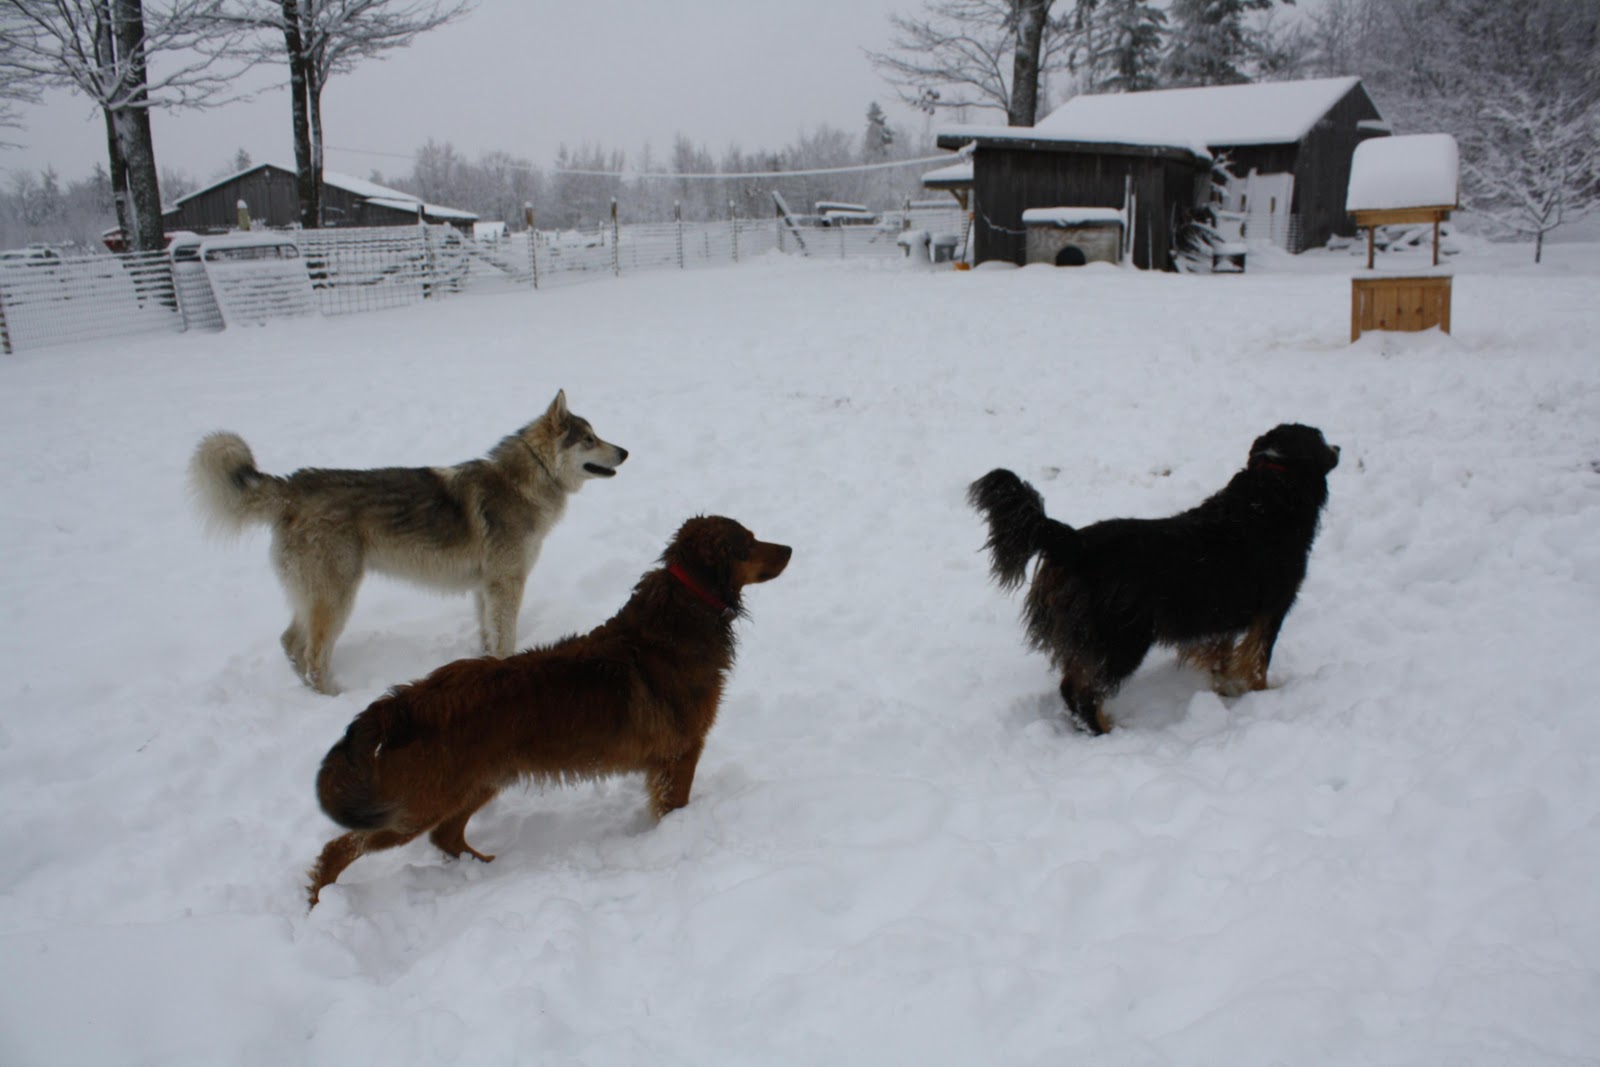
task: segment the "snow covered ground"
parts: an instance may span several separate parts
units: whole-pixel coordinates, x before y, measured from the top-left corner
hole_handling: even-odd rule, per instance
[[[24,1065],[545,1064],[1594,1064],[1600,1044],[1600,245],[1552,245],[1538,270],[1526,250],[1473,245],[1458,258],[1453,334],[1347,336],[1352,254],[1255,259],[1247,276],[1189,277],[1094,268],[922,273],[897,263],[764,261],[329,320],[28,353],[0,361],[0,620],[0,1064]],[[651,827],[636,778],[568,790],[507,790],[468,831],[496,863],[449,862],[423,842],[358,861],[307,915],[303,871],[335,828],[316,807],[311,778],[350,718],[384,689],[474,650],[470,602],[370,578],[334,659],[344,695],[322,698],[297,684],[276,645],[286,614],[259,532],[231,545],[207,541],[184,496],[184,463],[204,431],[239,430],[265,469],[443,463],[475,456],[544,407],[556,389],[632,456],[615,480],[587,487],[548,541],[520,621],[524,643],[549,641],[610,616],[685,516],[724,512],[797,551],[784,577],[750,591],[740,658],[687,808]],[[1318,424],[1344,450],[1308,579],[1279,644],[1268,691],[1224,701],[1158,651],[1111,705],[1120,727],[1103,740],[1064,730],[1048,663],[1021,647],[1017,600],[990,585],[964,486],[1000,463],[1033,480],[1062,520],[1169,514],[1222,486],[1259,432],[1288,419]]]

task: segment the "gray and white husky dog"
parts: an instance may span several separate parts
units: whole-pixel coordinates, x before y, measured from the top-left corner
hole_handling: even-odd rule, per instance
[[[563,514],[569,497],[590,478],[611,478],[629,452],[596,436],[588,421],[570,412],[562,390],[541,416],[500,441],[485,457],[448,467],[345,470],[306,468],[284,477],[262,473],[244,439],[231,432],[214,432],[200,441],[189,466],[190,487],[212,531],[234,536],[254,522],[272,526],[272,561],[292,605],[293,617],[280,642],[304,683],[321,693],[337,693],[328,667],[331,650],[347,620],[364,573],[369,569],[442,590],[474,592],[484,653],[502,658],[516,651],[516,623],[526,582],[546,536]]]

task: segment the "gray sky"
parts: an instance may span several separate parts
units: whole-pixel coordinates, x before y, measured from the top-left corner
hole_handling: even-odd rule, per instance
[[[921,125],[921,115],[902,106],[861,52],[888,44],[888,13],[920,10],[920,0],[812,0],[803,4],[753,0],[481,0],[475,13],[380,61],[370,61],[331,82],[323,98],[328,169],[357,175],[409,173],[411,153],[431,137],[469,158],[500,148],[548,167],[561,144],[595,143],[627,152],[631,164],[647,142],[661,161],[679,132],[719,153],[733,142],[748,150],[780,147],[821,122],[858,133],[870,102],[878,100],[896,126]],[[201,112],[157,112],[152,120],[158,164],[203,181],[228,168],[240,146],[256,161],[293,167],[287,92],[274,88],[255,100]],[[64,180],[80,179],[105,158],[104,120],[85,98],[62,93],[23,113],[28,129],[10,133],[26,147],[0,150],[0,169],[54,167]],[[275,69],[263,84],[287,75]]]

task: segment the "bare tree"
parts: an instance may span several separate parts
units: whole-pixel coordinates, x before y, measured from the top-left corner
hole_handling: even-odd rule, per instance
[[[1050,18],[1056,0],[927,0],[921,16],[891,15],[889,21],[895,32],[888,51],[867,53],[869,59],[905,102],[919,108],[1000,110],[1006,114],[1009,125],[1034,125],[1042,99],[1042,87],[1051,73],[1073,70],[1080,60],[1085,16],[1099,0],[1074,0],[1066,15]]]
[[[139,0],[0,0],[0,26],[6,45],[0,52],[0,82],[34,88],[63,87],[90,97],[102,110],[106,118],[108,153],[119,222],[136,249],[153,250],[163,247],[159,185],[149,123],[150,109],[211,106],[239,97],[233,88],[241,64],[217,60],[231,55],[235,37],[215,19],[223,0],[155,0],[147,7]],[[158,55],[162,60],[159,73],[151,73],[150,60]]]
[[[36,103],[38,99],[37,80],[29,76],[21,63],[25,56],[26,35],[29,29],[8,10],[0,7],[0,130],[22,128],[19,106]],[[17,147],[16,143],[0,138],[0,148]]]
[[[1545,233],[1600,209],[1600,106],[1564,90],[1540,95],[1519,86],[1505,87],[1481,113],[1479,135],[1485,143],[1468,155],[1464,163],[1466,206],[1480,213],[1494,233],[1535,238],[1535,263],[1541,262]]]
[[[459,19],[470,12],[475,0],[232,0],[237,22],[281,33],[282,45],[267,45],[279,58],[288,57],[293,129],[302,226],[315,227],[322,223],[321,196],[324,148],[321,102],[324,89],[334,76],[351,72],[362,60],[385,58],[388,52],[410,46],[418,36]]]

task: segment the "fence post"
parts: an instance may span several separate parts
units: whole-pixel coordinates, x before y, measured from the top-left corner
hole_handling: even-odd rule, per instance
[[[4,294],[0,291],[0,353],[7,355],[13,354],[5,310]]]
[[[529,253],[533,288],[537,290],[539,286],[539,279],[537,249],[537,232],[535,226],[535,215],[533,206],[530,201],[523,204],[524,219],[529,245]]]
[[[238,230],[247,232],[251,230],[251,221],[248,204],[243,198],[237,200],[236,204],[237,222]]]
[[[431,243],[429,239],[428,228],[424,217],[422,205],[418,204],[418,218],[419,232],[422,244],[424,269],[423,292],[424,299],[429,299],[433,294],[433,287],[435,267]]]
[[[678,264],[681,270],[685,267],[683,230],[683,222],[681,201],[674,201],[674,210],[676,226],[676,245]]]
[[[739,262],[739,224],[734,200],[730,199],[728,203],[729,217],[731,227],[732,252],[734,264]]]
[[[614,276],[620,276],[620,256],[619,237],[618,204],[617,200],[614,196],[611,200],[612,242],[612,253]]]

